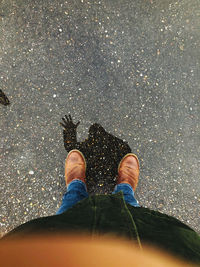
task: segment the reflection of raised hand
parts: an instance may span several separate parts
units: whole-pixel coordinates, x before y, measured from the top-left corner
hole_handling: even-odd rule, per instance
[[[70,131],[75,130],[76,132],[76,129],[80,123],[80,121],[76,124],[73,123],[70,113],[68,117],[66,114],[64,119],[63,117],[62,119],[64,123],[65,124],[61,123],[60,123],[65,129],[66,131]]]
[[[77,145],[76,129],[80,123],[80,120],[77,124],[73,123],[70,113],[68,117],[66,114],[64,119],[63,117],[62,119],[64,123],[60,122],[60,125],[64,127],[63,133],[64,141],[64,145],[67,151],[69,151],[71,149],[75,148],[74,145]]]

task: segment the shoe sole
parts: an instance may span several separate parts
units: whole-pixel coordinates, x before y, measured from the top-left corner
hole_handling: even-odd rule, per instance
[[[129,153],[125,155],[121,160],[118,166],[118,171],[119,173],[120,166],[123,160],[127,157],[131,155],[135,157],[137,161],[139,168],[140,169],[139,159],[138,158],[135,154],[131,153]]]
[[[85,165],[85,168],[87,168],[87,166],[86,162],[85,157],[81,151],[76,149],[74,149],[70,151],[67,156],[66,161],[67,159],[72,152],[77,152],[82,155]]]

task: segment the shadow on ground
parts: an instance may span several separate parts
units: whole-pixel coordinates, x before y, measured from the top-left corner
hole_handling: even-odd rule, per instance
[[[105,129],[99,124],[95,123],[90,126],[88,138],[82,142],[77,142],[77,130],[76,132],[77,127],[80,122],[76,124],[73,123],[70,114],[69,117],[63,118],[64,124],[62,123],[60,124],[64,127],[63,134],[64,140],[64,144],[65,148],[68,152],[73,149],[77,149],[81,151],[84,155],[86,159],[87,168],[86,169],[86,177],[88,192],[91,194],[99,193],[103,193],[107,194],[111,192],[114,187],[116,183],[116,179],[118,166],[122,157],[128,153],[131,153],[131,149],[127,142],[124,141],[105,131]]]

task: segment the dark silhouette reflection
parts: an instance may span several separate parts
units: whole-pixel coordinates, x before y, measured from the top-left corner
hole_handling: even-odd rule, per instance
[[[0,104],[7,105],[11,104],[10,103],[9,99],[7,97],[1,89],[0,90]]]
[[[86,179],[88,191],[90,193],[109,193],[113,190],[116,183],[116,180],[118,165],[123,156],[127,154],[127,153],[131,153],[131,149],[127,143],[120,139],[105,131],[103,127],[99,124],[95,123],[90,126],[88,138],[82,142],[77,142],[77,126],[79,125],[80,121],[76,124],[74,124],[70,115],[68,116],[66,115],[64,119],[62,117],[63,123],[59,123],[64,127],[63,134],[64,140],[64,144],[65,148],[68,152],[73,149],[77,149],[81,151],[84,155],[86,159],[87,166],[86,171]]]

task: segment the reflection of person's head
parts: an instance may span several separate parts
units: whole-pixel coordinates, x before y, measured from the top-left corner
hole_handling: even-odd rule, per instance
[[[68,236],[59,235],[55,236],[38,236],[16,240],[0,241],[1,262],[1,266],[11,267],[12,266],[27,266],[31,267],[39,266],[58,267],[62,266],[77,267],[89,267],[91,266],[100,267],[104,266],[109,267],[116,267],[120,266],[127,267],[131,266],[142,267],[161,267],[175,267],[194,266],[180,261],[154,248],[147,247],[143,247],[142,250],[135,243],[121,239],[110,237],[92,236],[80,235]]]
[[[89,131],[90,136],[100,135],[101,134],[105,132],[104,128],[99,124],[98,123],[94,123],[94,124],[90,126]]]

